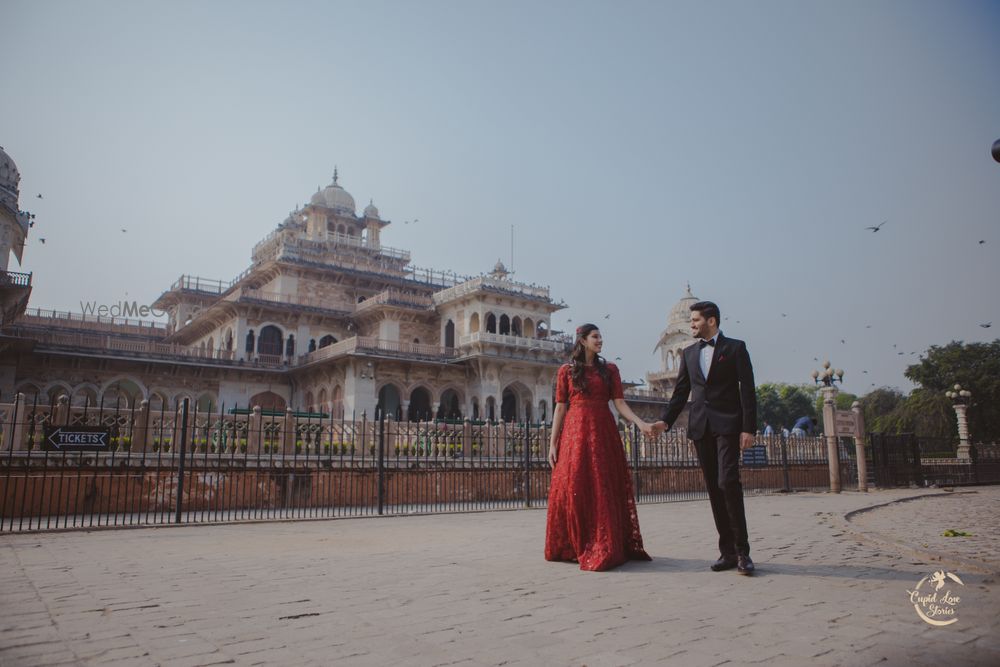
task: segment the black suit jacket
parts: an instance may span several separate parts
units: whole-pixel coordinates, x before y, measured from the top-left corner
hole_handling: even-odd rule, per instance
[[[728,338],[719,333],[714,350],[708,378],[703,377],[700,365],[700,345],[695,343],[684,350],[681,359],[677,383],[670,401],[661,419],[670,427],[677,418],[691,397],[688,432],[690,439],[697,440],[703,438],[708,426],[715,435],[736,434],[742,432],[755,433],[757,428],[755,387],[752,366],[745,343],[740,340]]]

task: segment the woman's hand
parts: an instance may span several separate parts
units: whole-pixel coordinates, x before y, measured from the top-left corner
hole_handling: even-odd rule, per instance
[[[551,467],[555,467],[557,459],[557,446],[555,443],[551,443],[549,448],[548,455],[548,462]]]
[[[655,435],[653,425],[648,423],[643,420],[639,420],[637,424],[640,431],[643,435],[647,437],[651,437]]]

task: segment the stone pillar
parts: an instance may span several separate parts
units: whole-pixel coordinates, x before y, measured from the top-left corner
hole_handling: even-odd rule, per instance
[[[54,412],[53,412],[50,424],[52,426],[60,426],[67,425],[69,420],[69,398],[65,395],[60,395],[57,400]]]
[[[832,493],[841,493],[841,484],[835,418],[835,398],[838,392],[835,386],[822,387],[824,434],[827,442],[829,469],[830,487]]]
[[[141,401],[139,409],[132,427],[132,436],[131,451],[136,452],[145,452],[147,449],[148,439],[149,413],[149,401],[145,399]]]
[[[248,425],[248,449],[247,453],[251,455],[259,455],[262,449],[263,435],[263,429],[260,405],[252,407],[252,411],[248,417],[250,421]]]
[[[16,409],[11,412],[9,426],[4,430],[13,434],[12,438],[9,444],[10,449],[17,451],[22,451],[26,450],[25,435],[26,426],[25,421],[27,412],[25,402],[27,397],[22,393],[15,394],[15,403]]]
[[[282,453],[289,456],[295,454],[296,430],[296,419],[290,406],[286,408],[284,419],[282,433]]]
[[[867,465],[865,453],[865,430],[863,413],[859,402],[855,401],[852,405],[851,409],[854,415],[855,423],[855,432],[854,436],[856,451],[856,456],[858,480],[858,491],[863,492],[868,492],[867,481]]]
[[[431,406],[431,413],[429,417],[428,421],[433,421],[436,417],[440,408],[440,402],[434,402]]]
[[[957,451],[957,459],[966,461],[971,460],[970,448],[970,436],[967,419],[967,405],[957,403],[952,406],[956,413],[959,437],[959,445]]]
[[[472,447],[472,425],[470,419],[466,418],[463,422],[462,441],[462,450],[464,459],[468,460],[473,456]]]

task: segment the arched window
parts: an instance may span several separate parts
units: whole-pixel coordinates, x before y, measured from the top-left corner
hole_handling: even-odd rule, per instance
[[[453,321],[449,319],[445,327],[445,348],[455,348],[455,325]]]
[[[480,318],[478,313],[473,313],[470,319],[469,326],[469,333],[475,333],[479,332],[480,328]]]
[[[546,338],[548,334],[548,325],[544,321],[540,321],[536,327],[536,338]]]
[[[332,335],[329,334],[322,337],[319,342],[319,349],[333,344],[337,342],[337,339]]]
[[[258,345],[258,353],[265,355],[281,356],[282,352],[282,333],[280,329],[273,325],[267,325],[261,329]]]
[[[510,318],[505,314],[503,314],[500,319],[499,324],[499,334],[504,335],[510,335],[511,331],[510,324]]]
[[[511,322],[511,335],[520,337],[522,334],[521,321],[520,317],[515,316]]]
[[[525,336],[529,338],[534,338],[536,334],[535,331],[535,326],[532,319],[526,317],[523,323],[523,331]]]
[[[491,313],[487,315],[486,322],[486,332],[495,334],[497,331],[497,323],[496,318],[494,314]]]
[[[289,334],[288,338],[286,342],[286,346],[285,357],[293,357],[295,353],[295,340],[293,334]]]
[[[413,421],[427,421],[432,417],[431,408],[430,392],[426,388],[418,387],[411,392],[408,414],[408,420]]]
[[[255,349],[255,335],[253,330],[251,329],[248,333],[246,337],[245,351],[249,354],[253,353]]]

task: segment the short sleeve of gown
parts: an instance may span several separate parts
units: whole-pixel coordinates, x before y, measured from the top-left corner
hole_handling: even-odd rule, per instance
[[[613,364],[608,364],[609,367],[611,383],[610,391],[612,400],[617,399],[624,399],[623,390],[621,378],[619,370],[617,366]]]
[[[560,367],[557,376],[556,384],[555,401],[557,403],[567,403],[569,398],[569,388],[570,374],[568,365],[564,365]]]

